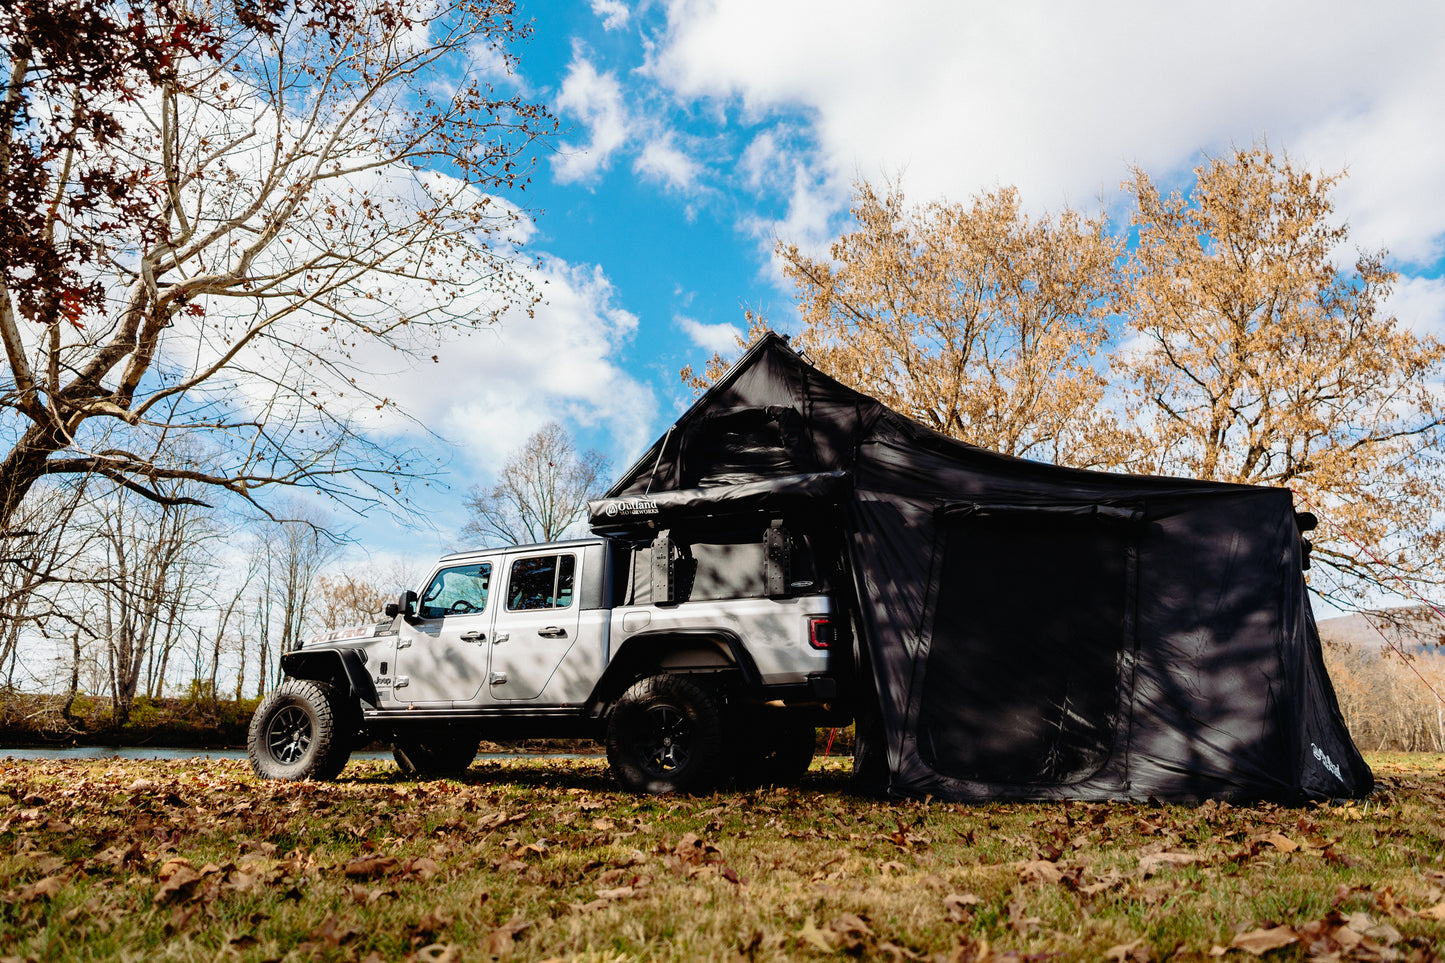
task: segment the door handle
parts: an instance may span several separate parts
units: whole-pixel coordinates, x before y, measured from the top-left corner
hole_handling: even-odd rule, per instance
[[[474,631],[460,635],[460,640],[464,642],[474,642],[483,643],[487,640],[485,633],[480,631]]]
[[[536,631],[539,636],[547,638],[564,638],[568,635],[565,629],[557,626],[549,626]]]
[[[509,633],[499,633],[493,636],[493,644],[500,644],[507,641],[510,638]]]

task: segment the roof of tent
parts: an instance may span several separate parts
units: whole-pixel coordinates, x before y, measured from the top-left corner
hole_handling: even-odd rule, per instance
[[[1170,797],[1295,799],[1368,793],[1373,780],[1346,732],[1323,664],[1302,574],[1303,545],[1288,490],[1174,478],[1082,471],[1010,457],[943,436],[822,374],[771,332],[758,341],[592,506],[595,531],[617,531],[644,514],[654,519],[772,508],[796,501],[837,502],[853,584],[850,606],[870,695],[859,715],[865,789],[957,799]]]

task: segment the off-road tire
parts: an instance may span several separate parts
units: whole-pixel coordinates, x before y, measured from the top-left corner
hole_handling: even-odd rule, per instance
[[[331,684],[315,680],[287,679],[260,704],[253,715],[248,732],[248,756],[253,771],[263,779],[290,781],[334,779],[346,765],[352,749],[353,733],[345,721],[347,715],[341,696]]]
[[[446,777],[460,775],[470,767],[478,752],[480,737],[473,729],[444,728],[431,731],[425,735],[398,734],[393,741],[393,757],[403,773],[423,777]]]
[[[606,739],[608,760],[613,775],[625,789],[648,794],[708,792],[718,781],[725,758],[721,709],[716,698],[703,687],[683,676],[663,674],[645,678],[633,684],[619,699],[610,713]]]
[[[740,738],[735,759],[735,778],[740,786],[795,785],[807,771],[815,753],[816,732],[809,718],[780,710],[762,710],[753,713],[738,727]]]

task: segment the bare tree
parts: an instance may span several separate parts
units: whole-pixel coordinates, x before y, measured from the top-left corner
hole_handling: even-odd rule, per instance
[[[6,688],[13,688],[26,634],[42,634],[50,627],[58,634],[69,635],[80,630],[74,613],[60,601],[58,589],[69,581],[85,578],[79,570],[80,561],[91,545],[85,528],[72,529],[71,519],[84,512],[87,493],[84,479],[70,479],[66,483],[47,486],[45,500],[31,500],[12,520],[12,529],[0,535],[0,672]]]
[[[242,636],[252,644],[258,667],[256,695],[264,695],[271,681],[274,664],[281,654],[295,647],[304,637],[305,628],[310,620],[311,594],[317,575],[336,555],[340,544],[327,530],[330,520],[325,514],[289,499],[281,506],[289,521],[278,525],[257,521],[266,528],[258,529],[250,550],[257,573],[252,581],[253,593]]]
[[[524,188],[533,163],[527,152],[555,126],[541,106],[492,87],[492,66],[515,67],[514,46],[528,34],[507,0],[299,0],[295,4],[143,0],[117,5],[67,0],[31,0],[0,9],[0,58],[6,66],[0,115],[0,338],[8,366],[0,397],[0,530],[12,525],[19,505],[38,480],[52,476],[95,476],[162,502],[164,479],[185,479],[250,498],[267,484],[308,484],[344,498],[360,497],[357,480],[376,479],[370,498],[386,498],[409,469],[406,453],[368,448],[357,422],[393,405],[366,376],[377,363],[426,362],[439,339],[495,320],[515,305],[529,309],[536,297],[517,260],[519,210],[492,192]],[[216,454],[204,466],[175,455],[179,440],[207,436]]]
[[[195,618],[200,588],[206,578],[209,559],[203,556],[205,539],[211,534],[208,519],[178,491],[168,485],[168,500],[155,504],[125,492],[111,498],[97,521],[101,550],[90,560],[91,570],[85,589],[98,597],[90,608],[89,629],[103,644],[115,724],[124,726],[144,679],[148,695],[160,695],[171,650],[180,642],[186,625]]]
[[[472,516],[462,530],[463,537],[485,540],[500,540],[509,544],[552,541],[562,537],[585,517],[587,499],[595,497],[610,467],[608,459],[593,449],[579,455],[563,426],[553,421],[532,435],[505,463],[494,486],[489,489],[472,487],[466,505]]]
[[[395,563],[386,566],[368,565],[360,567],[348,567],[346,571],[333,575],[322,575],[317,578],[312,591],[313,600],[311,626],[320,629],[357,624],[380,618],[386,603],[394,601],[401,587],[415,585],[416,573],[403,564]]]
[[[204,697],[214,705],[219,698],[219,680],[222,656],[225,644],[244,617],[243,610],[248,593],[259,571],[259,560],[253,555],[249,560],[244,577],[213,596],[216,612],[216,618],[210,634],[211,643],[208,662],[203,660],[201,649],[201,633],[196,633],[196,653],[193,669],[193,688],[196,699]]]

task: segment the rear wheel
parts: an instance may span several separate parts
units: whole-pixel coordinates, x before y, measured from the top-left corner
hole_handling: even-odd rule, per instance
[[[661,674],[638,681],[624,693],[612,710],[607,733],[608,762],[614,775],[625,789],[648,794],[701,792],[713,788],[722,767],[723,747],[721,713],[716,699],[704,688],[682,676]]]
[[[314,680],[288,679],[265,699],[254,713],[248,732],[248,756],[254,772],[261,778],[290,781],[309,779],[326,780],[335,778],[347,764],[351,750],[351,733],[343,721],[345,714],[340,696],[332,685]]]
[[[468,729],[439,729],[423,735],[397,734],[393,746],[393,756],[403,773],[427,777],[443,777],[460,775],[470,767],[478,752],[480,737],[475,731]]]

